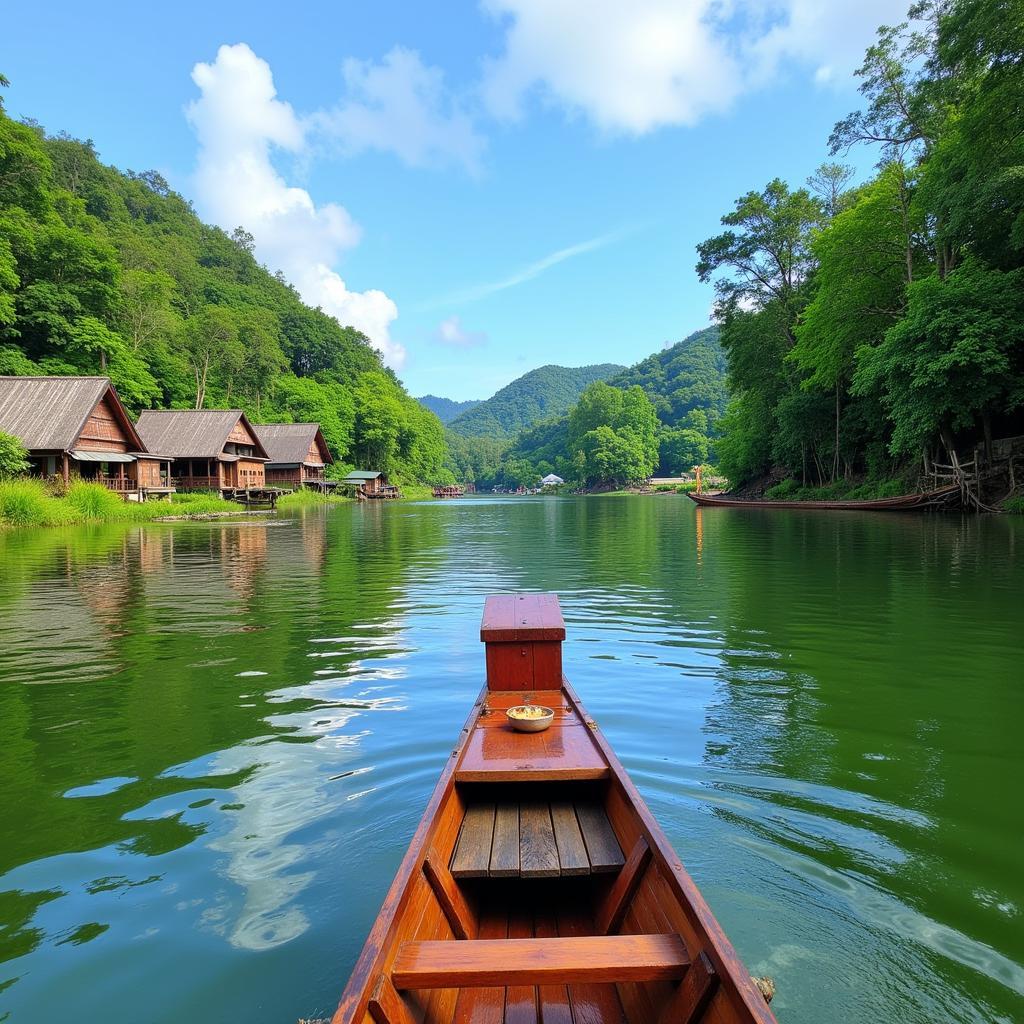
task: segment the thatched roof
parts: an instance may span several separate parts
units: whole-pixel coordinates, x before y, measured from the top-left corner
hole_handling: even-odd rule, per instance
[[[333,463],[334,459],[328,448],[319,425],[315,423],[289,423],[285,424],[262,424],[254,426],[254,430],[267,452],[271,465],[324,465]],[[310,447],[315,441],[320,454],[319,462],[314,460],[309,455]]]
[[[105,396],[109,397],[130,445],[134,450],[147,451],[109,378],[96,376],[68,377],[18,377],[0,376],[0,430],[18,438],[28,451],[67,451],[73,447],[96,406]]]
[[[231,432],[240,420],[255,440],[256,456],[266,458],[266,451],[242,410],[202,410],[143,410],[137,424],[138,431],[149,450],[163,453],[178,458],[216,458],[222,454]]]

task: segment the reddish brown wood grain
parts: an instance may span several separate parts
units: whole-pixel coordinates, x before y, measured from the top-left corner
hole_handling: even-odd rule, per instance
[[[693,963],[659,1018],[659,1024],[693,1024],[700,1021],[718,985],[718,977],[709,958],[702,951]]]
[[[465,897],[448,868],[443,861],[437,863],[429,856],[423,861],[423,871],[447,919],[456,939],[476,938],[477,923]]]
[[[560,937],[549,939],[528,938],[455,942],[408,941],[401,945],[392,970],[392,980],[397,990],[503,985],[507,986],[554,983],[637,981],[680,979],[685,973],[689,962],[684,946],[677,935],[646,935]]]
[[[369,1013],[376,1024],[416,1024],[416,1019],[402,996],[397,992],[389,978],[383,977],[378,981],[368,1005]]]
[[[651,850],[646,840],[641,837],[636,840],[625,864],[595,915],[595,928],[598,934],[611,934],[618,931],[627,908],[632,901],[643,874],[651,860]]]

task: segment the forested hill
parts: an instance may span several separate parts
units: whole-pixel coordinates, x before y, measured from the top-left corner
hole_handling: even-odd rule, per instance
[[[610,379],[608,383],[620,388],[638,385],[643,388],[654,405],[662,424],[668,427],[698,426],[707,434],[724,413],[728,401],[726,357],[719,343],[720,329],[716,326],[710,326],[691,334],[681,341],[652,355]],[[703,416],[689,417],[695,409],[703,410]]]
[[[545,419],[565,413],[578,399],[587,386],[596,381],[605,380],[624,369],[620,364],[597,364],[574,368],[551,365],[542,366],[518,378],[472,409],[461,414],[449,423],[450,430],[465,437],[506,438]]]
[[[440,481],[450,479],[443,428],[436,416],[410,397],[363,335],[302,302],[294,288],[253,259],[253,238],[240,228],[231,235],[203,223],[157,172],[125,173],[101,164],[91,143],[45,134],[39,126],[11,121],[0,102],[0,374],[108,374],[132,412],[148,407],[243,407],[254,421],[319,421],[339,464],[381,469],[405,480]]]
[[[480,404],[480,400],[472,400],[458,401],[429,394],[417,397],[417,401],[436,415],[442,423],[446,424],[450,422],[462,413]]]

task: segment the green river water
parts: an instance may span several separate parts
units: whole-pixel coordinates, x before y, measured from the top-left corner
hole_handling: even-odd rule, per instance
[[[704,510],[678,497],[517,498],[315,508],[271,519],[0,533],[0,1022],[293,1024],[300,1017],[329,1016],[483,677],[478,624],[485,594],[520,589],[558,592],[567,621],[566,668],[750,969],[776,978],[781,1024],[1024,1021],[1024,519]]]

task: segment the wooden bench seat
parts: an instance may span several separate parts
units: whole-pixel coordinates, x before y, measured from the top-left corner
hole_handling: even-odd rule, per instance
[[[602,806],[596,802],[577,800],[525,801],[473,804],[467,809],[451,861],[451,873],[456,878],[539,878],[618,872],[624,864],[624,857]]]
[[[457,941],[410,941],[401,945],[392,970],[392,981],[398,990],[554,984],[674,981],[685,976],[689,961],[683,942],[678,935],[669,934],[493,939]]]

